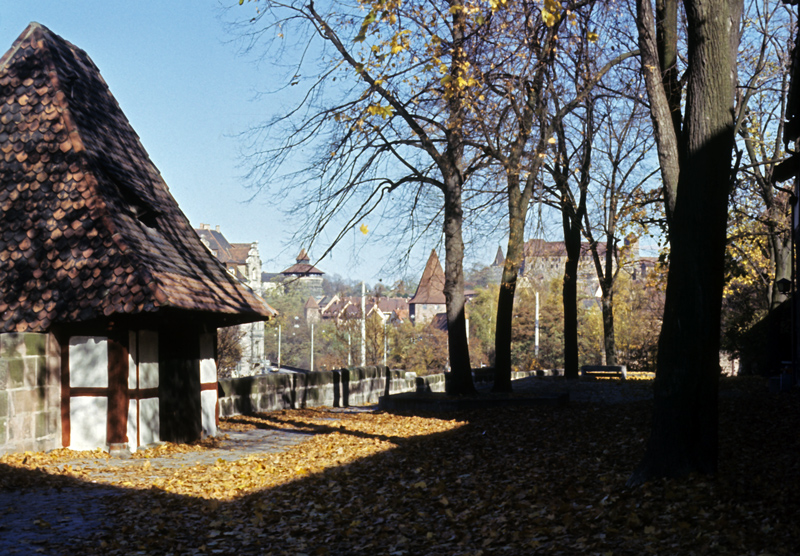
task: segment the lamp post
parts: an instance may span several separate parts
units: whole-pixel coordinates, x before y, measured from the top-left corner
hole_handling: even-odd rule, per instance
[[[361,303],[361,316],[362,314],[361,323],[361,365],[362,367],[366,366],[366,305],[365,288],[365,284],[366,283],[362,282]]]

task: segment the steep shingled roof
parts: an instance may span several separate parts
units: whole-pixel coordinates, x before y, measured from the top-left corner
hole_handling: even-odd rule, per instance
[[[503,267],[505,262],[505,257],[502,250],[502,247],[499,246],[497,251],[496,256],[491,266],[498,267]]]
[[[427,262],[415,294],[408,302],[409,304],[445,304],[446,302],[444,291],[445,279],[445,275],[435,250],[432,250],[431,254]]]
[[[31,22],[0,61],[0,316],[0,331],[47,331],[54,323],[81,322],[123,314],[141,314],[173,309],[204,312],[207,318],[221,324],[262,320],[274,314],[267,304],[245,287],[241,286],[205,248],[180,209],[97,69],[86,53],[39,24]]]

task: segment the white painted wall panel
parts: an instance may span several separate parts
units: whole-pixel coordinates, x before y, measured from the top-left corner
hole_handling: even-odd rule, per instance
[[[140,331],[138,340],[139,368],[139,388],[157,388],[159,385],[159,365],[158,353],[159,349],[158,338],[158,333],[154,331]]]
[[[129,389],[136,389],[138,384],[137,377],[137,365],[138,361],[136,360],[137,354],[137,332],[133,331],[129,331],[129,337],[128,354],[129,363],[128,386]]]
[[[214,390],[201,391],[202,427],[204,435],[211,436],[215,436],[217,433],[216,422],[216,413],[217,391]]]
[[[129,403],[127,423],[127,440],[128,448],[131,452],[136,451],[137,447],[138,415],[138,404],[137,400],[130,400]]]
[[[201,383],[212,383],[217,382],[217,370],[214,356],[215,348],[215,334],[200,334],[200,379]]]
[[[108,387],[108,353],[107,338],[103,337],[83,336],[74,336],[69,339],[69,379],[70,387]]]
[[[139,432],[141,445],[146,446],[160,441],[160,425],[159,402],[159,398],[147,398],[139,401]]]
[[[106,397],[70,397],[70,449],[77,450],[91,450],[99,448],[107,448],[107,427],[108,401]]]

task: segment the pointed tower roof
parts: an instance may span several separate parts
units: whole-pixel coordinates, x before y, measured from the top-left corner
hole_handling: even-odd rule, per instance
[[[316,300],[313,296],[310,296],[304,305],[305,310],[306,309],[319,309],[320,307]]]
[[[499,245],[494,261],[491,266],[497,267],[501,267],[504,266],[505,258],[501,247]]]
[[[31,22],[0,61],[0,316],[0,331],[45,331],[55,323],[83,322],[120,315],[148,314],[169,310],[201,312],[207,320],[219,325],[262,320],[274,314],[270,307],[254,293],[237,282],[201,243],[95,66],[86,53],[39,24]]]
[[[444,292],[445,275],[435,250],[432,250],[431,254],[427,262],[415,294],[408,304],[446,304]]]
[[[293,265],[281,272],[282,275],[289,276],[303,276],[320,275],[325,274],[314,266],[310,264],[310,257],[303,247],[296,259],[296,264]]]

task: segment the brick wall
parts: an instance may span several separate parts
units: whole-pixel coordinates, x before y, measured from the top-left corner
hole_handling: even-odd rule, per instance
[[[44,451],[61,447],[60,405],[61,399],[60,372],[60,352],[54,338],[49,334],[27,333],[0,334],[0,454],[25,451]]]

